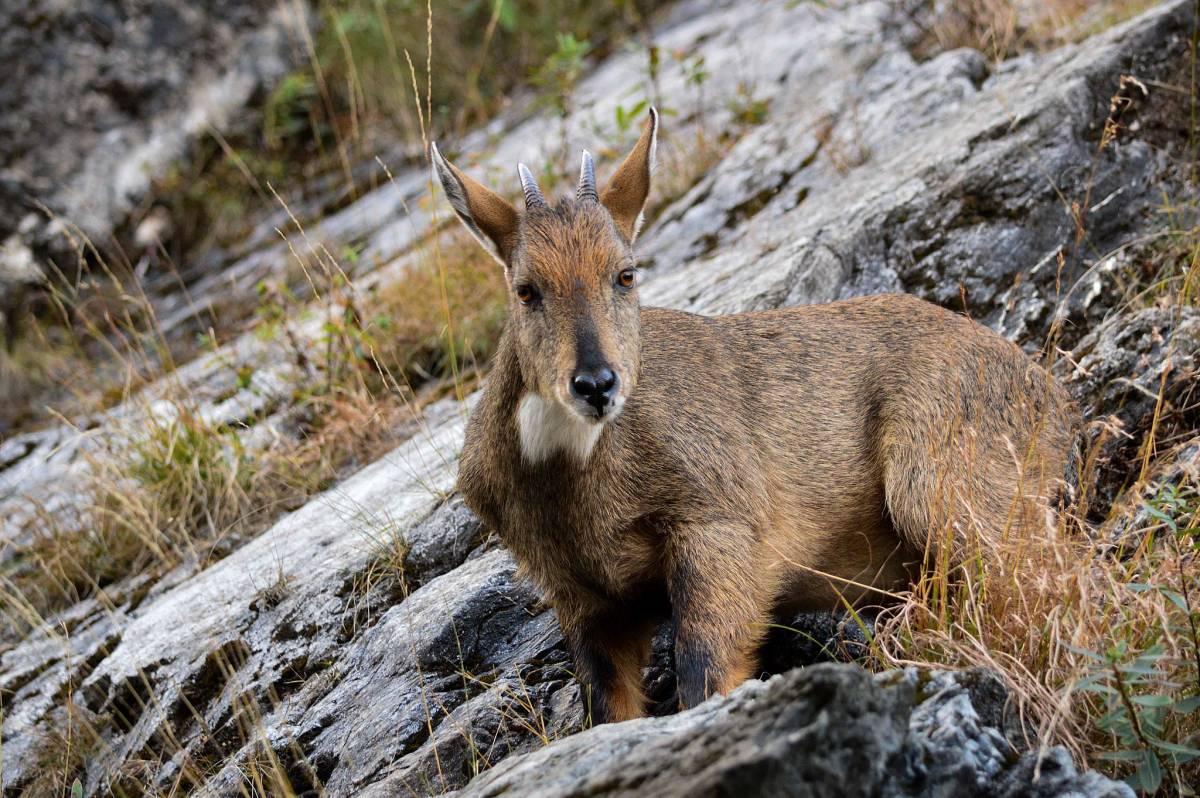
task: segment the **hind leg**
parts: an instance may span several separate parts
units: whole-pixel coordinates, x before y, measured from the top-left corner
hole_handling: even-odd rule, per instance
[[[926,566],[956,564],[989,551],[1005,540],[1026,537],[1045,527],[1051,511],[1048,499],[1058,488],[1049,477],[1053,471],[1040,452],[1027,446],[1021,451],[1002,439],[981,442],[978,436],[962,433],[936,447],[911,444],[892,447],[888,452],[884,475],[886,504],[900,538],[923,554]]]

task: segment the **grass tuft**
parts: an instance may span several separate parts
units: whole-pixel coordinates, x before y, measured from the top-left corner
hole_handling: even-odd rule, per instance
[[[916,664],[956,668],[987,667],[1003,675],[1025,730],[1027,746],[1065,744],[1079,761],[1129,780],[1139,790],[1152,795],[1164,785],[1180,796],[1200,775],[1200,639],[1196,632],[1200,617],[1200,486],[1194,482],[1162,487],[1146,503],[1153,525],[1121,539],[1132,542],[1115,549],[1104,537],[1076,533],[1074,520],[1064,518],[1028,537],[978,548],[960,570],[939,559],[917,582],[908,601],[881,616],[871,648],[878,668]]]
[[[914,49],[918,56],[926,58],[941,52],[965,47],[978,50],[995,63],[1026,52],[1042,52],[1066,44],[1079,41],[1131,18],[1153,6],[1156,0],[1046,0],[1042,2],[1024,2],[1020,0],[958,0],[951,2],[932,1],[926,4],[933,8],[933,22]]]

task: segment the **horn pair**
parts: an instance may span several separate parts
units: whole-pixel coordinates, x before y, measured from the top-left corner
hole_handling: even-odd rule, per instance
[[[588,151],[584,149],[576,197],[579,201],[586,200],[599,201],[596,183],[593,158]],[[524,196],[526,209],[547,207],[547,203],[532,173],[524,163],[518,163],[518,171]]]

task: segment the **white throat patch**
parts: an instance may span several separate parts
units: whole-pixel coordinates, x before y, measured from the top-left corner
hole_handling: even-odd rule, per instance
[[[586,463],[603,429],[603,424],[586,422],[557,402],[549,401],[534,393],[527,393],[520,402],[517,413],[518,429],[522,454],[527,463],[536,464],[544,461],[557,451],[564,451],[576,457],[581,464]]]

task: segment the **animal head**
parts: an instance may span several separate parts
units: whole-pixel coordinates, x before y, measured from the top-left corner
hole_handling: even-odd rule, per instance
[[[638,275],[632,245],[638,234],[655,158],[659,114],[652,108],[641,136],[602,192],[597,188],[592,156],[584,150],[576,194],[551,205],[526,165],[517,165],[524,196],[523,212],[446,161],[434,145],[431,149],[434,175],[442,185],[458,217],[476,239],[503,266],[509,298],[509,333],[516,345],[523,381],[529,390],[578,421],[598,428],[619,413],[638,378],[640,335],[637,289]]]

